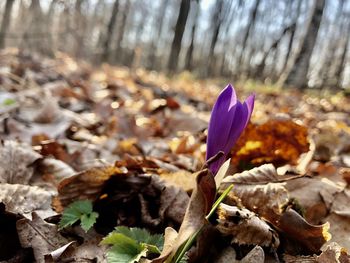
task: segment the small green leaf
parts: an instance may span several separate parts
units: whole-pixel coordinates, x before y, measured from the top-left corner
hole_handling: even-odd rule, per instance
[[[163,246],[164,240],[163,235],[151,235],[147,230],[138,228],[130,228],[123,226],[119,226],[101,241],[101,244],[112,245],[113,247],[109,250],[108,255],[108,263],[134,262],[138,262],[142,257],[146,257],[151,254],[160,254]]]
[[[123,226],[119,226],[115,228],[115,232],[121,233],[139,242],[139,243],[143,243],[152,245],[156,246],[159,250],[162,250],[163,248],[164,239],[163,235],[159,234],[151,235],[147,230],[139,228],[130,228]]]
[[[5,106],[9,106],[16,103],[17,102],[13,99],[11,98],[7,98],[1,103]]]
[[[110,233],[101,241],[101,244],[112,245],[128,244],[128,245],[136,247],[141,247],[137,241],[121,233],[118,233],[114,231]]]
[[[147,254],[147,248],[146,248],[142,250],[141,246],[137,248],[126,243],[122,243],[114,246],[108,251],[107,256],[108,263],[132,263],[137,262],[142,258],[140,257],[145,257]]]
[[[81,222],[81,227],[87,232],[93,225],[96,221],[97,216],[98,218],[98,213],[94,212],[93,213],[92,202],[88,200],[81,200],[74,202],[67,207],[64,211],[61,218],[59,225],[59,229],[62,229],[68,226],[70,226],[77,222],[79,219]]]
[[[80,219],[81,223],[80,225],[86,233],[96,222],[96,218],[97,219],[99,215],[97,212],[93,212],[89,214],[83,214]]]

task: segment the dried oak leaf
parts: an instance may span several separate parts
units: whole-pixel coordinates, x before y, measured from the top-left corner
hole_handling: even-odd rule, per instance
[[[330,232],[332,235],[332,241],[336,242],[340,245],[349,250],[350,250],[350,213],[349,209],[350,195],[350,189],[345,189],[345,190],[335,195],[329,215],[324,219],[330,223]]]
[[[16,184],[0,184],[0,202],[4,203],[6,207],[6,211],[17,214],[27,214],[33,211],[40,209],[49,209],[51,200],[53,193],[47,191],[41,188],[36,186],[32,186]]]
[[[264,263],[265,261],[265,254],[263,249],[259,246],[255,246],[241,261],[240,259],[240,263]]]
[[[308,222],[314,223],[318,223],[326,217],[330,209],[335,197],[338,192],[342,191],[344,187],[331,181],[326,178],[323,178],[319,176],[317,176],[310,178],[298,178],[294,180],[291,180],[286,183],[286,187],[289,192],[290,197],[295,199],[299,204],[301,204],[304,211],[305,217]]]
[[[175,235],[172,231],[168,230],[169,232],[168,238],[173,240],[171,247],[167,247],[166,253],[163,252],[160,257],[153,260],[152,259],[152,263],[161,263],[174,257],[177,251],[190,237],[204,226],[207,222],[205,217],[210,210],[215,198],[216,193],[216,189],[214,177],[207,169],[205,169],[197,173],[196,182],[196,187],[195,187],[188,205],[186,211],[185,215],[179,230],[178,234],[174,240]],[[165,236],[165,243],[169,244],[169,241],[167,240],[167,236]]]
[[[67,206],[74,201],[78,200],[82,200],[86,199],[94,201],[98,198],[105,183],[113,174],[122,172],[119,168],[112,166],[103,166],[105,167],[92,168],[88,170],[83,171],[77,174],[65,179],[61,181],[58,187],[58,197],[54,201],[53,205],[56,211],[60,212]]]
[[[22,247],[29,248],[33,249],[35,259],[37,263],[45,262],[45,255],[49,254],[53,251],[69,243],[69,241],[58,233],[58,229],[56,225],[45,222],[43,219],[41,219],[34,211],[32,215],[32,220],[25,219],[18,220],[16,226],[17,226],[18,236]]]
[[[336,243],[332,241],[323,251],[320,255],[316,257],[316,261],[314,262],[321,263],[329,263],[333,262],[346,263],[350,263],[350,255],[348,254],[346,249],[340,246]]]
[[[41,155],[32,150],[28,145],[18,143],[14,141],[2,141],[0,144],[0,183],[9,183],[14,184],[18,183],[23,184],[28,184],[33,174],[34,168],[32,165],[37,160],[41,158]]]
[[[91,262],[107,263],[107,257],[106,252],[108,247],[100,244],[103,236],[97,233],[92,229],[86,232],[79,226],[74,226],[68,233],[74,236],[79,236],[79,239],[83,239],[81,243],[75,242],[70,246],[68,246],[70,243],[54,251],[45,257],[46,263],[57,262]]]
[[[340,246],[337,243],[333,242],[328,245],[328,246],[324,248],[322,253],[320,255],[304,256],[294,256],[287,254],[285,254],[283,259],[287,263],[349,263],[350,261],[350,257],[345,249]]]
[[[258,245],[268,247],[272,247],[276,249],[280,245],[279,238],[277,232],[270,227],[266,222],[261,219],[254,213],[244,208],[239,208],[235,206],[230,206],[225,204],[221,204],[218,209],[218,227],[219,231],[225,235],[233,235],[232,242],[237,244]]]
[[[320,249],[327,241],[331,239],[331,235],[328,231],[330,226],[328,222],[322,225],[312,225],[307,222],[302,216],[292,209],[288,208],[274,224],[288,239],[292,241],[289,246],[286,247],[287,252],[293,252],[298,251],[302,253],[318,253]]]
[[[273,183],[273,181],[279,181],[278,176],[275,168],[271,164],[267,164],[232,176],[228,176],[224,178],[220,186],[220,190],[222,191],[227,188],[230,184],[235,184],[228,196],[234,199],[238,197],[241,202],[246,208],[273,223],[283,212],[283,208],[289,201],[289,196],[288,192],[285,188],[285,183]]]
[[[309,143],[307,138],[308,134],[307,128],[297,124],[290,120],[284,120],[272,119],[261,125],[249,124],[232,150],[232,160],[235,165],[249,164],[258,165],[266,163],[272,163],[278,166],[286,164],[297,164],[298,159],[301,154],[309,150]]]
[[[182,189],[173,185],[168,184],[157,175],[145,174],[139,163],[135,162],[128,162],[128,169],[109,166],[90,169],[63,180],[58,187],[58,195],[55,199],[53,205],[56,211],[61,211],[65,207],[75,200],[86,199],[94,201],[94,206],[100,214],[99,221],[104,222],[102,227],[104,232],[109,227],[113,228],[116,223],[133,226],[138,224],[150,227],[156,227],[168,220],[176,224],[181,224],[187,205],[189,198],[186,192]]]
[[[237,196],[242,205],[268,221],[286,235],[288,239],[294,240],[303,245],[302,249],[308,253],[317,253],[322,245],[329,240],[330,236],[328,232],[329,224],[325,224],[320,226],[315,226],[310,224],[302,217],[291,209],[284,210],[289,201],[289,194],[285,187],[285,183],[267,183],[266,178],[275,178],[276,171],[271,167],[261,166],[237,175],[238,180],[235,176],[228,176],[221,182],[220,189],[222,190],[226,188],[228,184],[234,184],[234,186],[229,194],[231,200],[237,200]],[[265,171],[269,176],[264,173],[257,173],[261,170]],[[301,248],[299,246],[294,249]]]

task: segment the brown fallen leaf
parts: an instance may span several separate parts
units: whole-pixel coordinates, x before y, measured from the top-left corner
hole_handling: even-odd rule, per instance
[[[323,251],[320,255],[316,257],[316,262],[321,263],[329,263],[334,262],[345,263],[349,263],[350,261],[350,255],[348,254],[346,249],[342,247],[338,244],[334,242],[331,242]]]
[[[182,189],[176,186],[172,185],[161,179],[158,175],[146,174],[142,172],[143,168],[133,159],[129,159],[121,161],[118,165],[128,164],[128,169],[110,166],[90,169],[63,180],[58,187],[58,196],[54,200],[53,205],[56,211],[60,211],[69,204],[74,201],[84,199],[88,199],[94,201],[97,210],[100,214],[99,221],[104,222],[101,226],[105,231],[110,228],[114,227],[116,223],[133,226],[137,223],[145,225],[149,227],[159,227],[165,222],[171,222],[180,225],[185,213],[189,198],[186,192]],[[134,206],[134,210],[129,208]]]
[[[228,247],[224,249],[223,249],[216,259],[215,258],[215,263],[235,263],[237,262],[236,257],[236,252],[232,247]]]
[[[232,158],[233,163],[237,165],[241,163],[258,165],[266,163],[272,163],[278,166],[288,164],[296,165],[301,154],[305,152],[309,151],[308,132],[306,127],[297,124],[291,120],[279,119],[272,119],[261,125],[249,124],[240,138],[232,150],[233,155]]]
[[[205,217],[210,210],[215,198],[216,193],[216,189],[214,177],[207,169],[205,169],[197,173],[196,182],[196,186],[192,194],[183,220],[176,238],[172,243],[171,249],[167,249],[166,253],[162,253],[161,256],[153,260],[152,259],[152,263],[161,263],[174,257],[177,251],[189,238],[203,227],[207,223]],[[175,234],[170,234],[169,238],[173,239]],[[170,242],[165,239],[166,244]]]
[[[25,215],[39,209],[45,210],[50,209],[51,198],[54,193],[48,191],[36,186],[23,185],[17,184],[0,184],[0,202],[4,203],[6,207],[6,211],[17,214]]]
[[[17,222],[17,226],[18,236],[22,247],[28,248],[32,248],[36,262],[40,263],[45,261],[45,255],[52,253],[55,250],[65,245],[70,242],[70,241],[62,236],[58,233],[58,228],[56,225],[48,223],[41,219],[34,211],[32,215],[32,220],[26,219],[22,219]]]
[[[311,225],[301,216],[297,212],[292,209],[287,209],[281,216],[274,224],[278,229],[290,239],[294,241],[290,247],[286,250],[297,251],[301,251],[305,253],[318,253],[323,245],[332,238],[328,231],[330,226],[328,222],[322,225]]]
[[[32,150],[28,145],[18,143],[14,141],[0,141],[0,183],[7,183],[14,184],[18,183],[23,184],[27,184],[33,175],[34,167],[32,166],[35,161],[41,158],[41,155]]]
[[[337,243],[343,247],[348,250],[350,250],[350,234],[349,236],[350,230],[350,217],[346,216],[339,215],[335,213],[332,213],[323,220],[325,220],[330,223],[330,227],[329,231],[332,235],[332,237],[331,241],[337,242]]]
[[[346,250],[345,249],[334,242],[331,243],[325,247],[320,255],[304,256],[294,256],[287,254],[284,255],[284,259],[286,263],[349,263],[350,261],[350,257]]]
[[[218,227],[219,231],[225,235],[233,235],[232,242],[241,245],[243,244],[248,245],[257,245],[261,246],[270,247],[277,249],[280,243],[278,235],[276,231],[269,226],[266,222],[261,219],[254,213],[244,208],[239,208],[234,206],[230,206],[225,204],[220,204],[218,211]]]
[[[195,179],[195,174],[189,172],[185,170],[179,170],[181,171],[171,172],[165,172],[160,174],[160,177],[170,184],[173,184],[183,189],[188,192],[192,191],[195,185],[196,180]]]
[[[328,214],[335,197],[336,193],[340,192],[345,187],[331,181],[326,178],[323,178],[319,176],[317,176],[310,178],[300,178],[286,182],[286,187],[289,192],[290,197],[295,199],[297,203],[301,205],[305,215],[306,220],[312,223],[317,224],[323,220]]]
[[[94,201],[100,194],[105,182],[115,173],[121,173],[121,170],[119,168],[112,166],[103,166],[105,167],[94,168],[84,171],[65,179],[61,181],[58,187],[58,192],[59,194],[57,198],[55,198],[54,203],[55,210],[59,212],[61,211],[72,202],[78,200],[86,199]]]
[[[263,249],[259,246],[255,246],[241,261],[240,259],[240,263],[264,263],[265,261],[265,254]]]
[[[100,243],[103,237],[103,236],[97,233],[92,229],[87,232],[85,232],[78,226],[73,227],[65,233],[68,236],[73,235],[71,236],[79,237],[79,241],[82,240],[81,242],[74,242],[70,247],[71,242],[64,246],[60,248],[45,256],[45,263],[56,262],[91,262],[107,263],[107,245],[101,245]]]
[[[284,207],[289,201],[289,197],[288,192],[285,188],[285,183],[270,183],[269,180],[277,177],[276,170],[269,166],[264,165],[245,172],[224,178],[220,186],[220,191],[226,189],[228,185],[233,183],[234,186],[228,196],[234,199],[239,198],[244,207],[258,214],[259,216],[264,218],[271,222],[275,221],[282,212]]]
[[[43,103],[40,109],[35,115],[33,119],[35,122],[42,123],[51,123],[56,121],[61,118],[63,114],[58,103],[57,98],[53,97],[49,91],[46,91],[43,97]]]

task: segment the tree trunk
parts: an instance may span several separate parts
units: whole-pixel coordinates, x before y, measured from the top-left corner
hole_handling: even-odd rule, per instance
[[[119,62],[121,61],[121,56],[122,52],[121,51],[121,47],[124,37],[125,30],[126,24],[127,19],[130,8],[130,0],[127,0],[124,6],[123,14],[122,16],[122,20],[118,31],[117,40],[117,45],[115,55],[116,61]]]
[[[192,69],[194,44],[194,42],[197,28],[199,21],[198,17],[199,19],[200,7],[199,0],[198,0],[194,3],[196,4],[195,11],[195,15],[194,20],[191,31],[191,42],[186,54],[185,69],[191,71]]]
[[[49,37],[46,26],[46,21],[40,5],[40,0],[32,0],[29,9],[29,17],[28,26],[25,30],[21,40],[20,49],[27,49],[37,51],[49,56],[53,55],[52,48],[49,44],[48,37]]]
[[[312,8],[311,15],[311,20],[307,26],[307,31],[305,36],[299,53],[296,58],[295,62],[291,70],[287,76],[286,80],[284,84],[288,86],[291,86],[302,89],[308,86],[307,72],[308,73],[310,63],[310,59],[315,45],[323,13],[325,5],[325,0],[315,0],[315,3]]]
[[[85,0],[76,0],[75,5],[75,11],[74,16],[75,24],[74,22],[75,32],[75,36],[74,34],[75,42],[74,54],[76,57],[80,57],[83,55],[84,47],[84,38],[86,26],[86,22],[82,13],[82,12],[81,8],[84,1]]]
[[[168,68],[169,72],[173,72],[176,71],[178,63],[179,56],[181,48],[181,44],[186,24],[190,7],[190,0],[182,0],[177,21],[175,28],[175,32],[171,48],[171,51],[168,62]]]
[[[158,46],[157,43],[159,42],[163,28],[166,11],[167,5],[168,7],[169,0],[163,0],[159,8],[158,15],[156,19],[155,18],[154,28],[157,28],[157,32],[152,40],[152,41],[149,52],[148,59],[148,68],[151,69],[155,69],[155,61],[157,57],[158,50]]]
[[[271,54],[274,50],[276,53],[276,50],[279,44],[285,35],[293,28],[292,26],[288,26],[283,30],[281,34],[272,44],[269,49],[265,52],[264,51],[263,57],[261,61],[258,65],[255,70],[254,76],[252,77],[263,79],[264,77],[264,72],[266,64],[266,61],[270,53]]]
[[[212,19],[213,28],[213,32],[210,45],[208,61],[208,66],[207,70],[208,74],[213,74],[215,61],[214,54],[215,46],[216,46],[219,34],[223,19],[223,9],[224,1],[222,0],[217,0],[216,3],[213,16]]]
[[[47,11],[46,18],[46,25],[48,33],[48,45],[51,47],[53,47],[54,44],[53,37],[52,27],[54,14],[56,3],[57,5],[58,0],[52,0],[49,6],[48,13]],[[56,49],[56,46],[55,48],[52,49]]]
[[[238,72],[239,75],[242,70],[243,60],[243,56],[246,49],[246,46],[248,38],[253,28],[254,28],[258,10],[261,0],[256,0],[255,4],[250,17],[248,24],[248,26],[244,34],[243,41],[241,47],[242,47],[238,60],[238,66],[239,64]]]
[[[119,8],[119,0],[115,0],[114,4],[113,5],[111,17],[108,24],[107,29],[107,31],[103,45],[103,51],[101,59],[103,61],[107,61],[109,56],[110,48],[110,44],[114,30],[116,23],[116,19],[118,14]]]
[[[295,39],[295,35],[297,23],[297,21],[300,15],[301,10],[302,0],[299,0],[298,3],[297,10],[295,15],[294,22],[290,31],[290,36],[288,44],[287,51],[284,61],[281,71],[281,73],[282,75],[285,71],[290,57],[293,45]]]
[[[5,7],[5,11],[3,17],[0,29],[0,49],[2,49],[6,46],[5,45],[6,34],[9,28],[10,24],[12,8],[13,6],[14,0],[7,0],[6,3]]]
[[[331,73],[335,73],[331,70],[333,64],[335,55],[336,55],[336,51],[339,46],[339,45],[338,41],[332,41],[333,39],[340,39],[343,29],[345,23],[346,23],[345,19],[342,20],[345,22],[340,25],[340,30],[339,30],[336,35],[334,32],[336,28],[336,24],[343,12],[344,0],[341,0],[338,7],[337,11],[335,15],[335,20],[329,25],[327,34],[330,34],[329,38],[332,39],[331,41],[329,41],[326,49],[325,60],[323,64],[322,62],[322,66],[320,74],[320,86],[329,86],[335,83],[334,82],[333,78],[335,76]],[[335,64],[336,69],[337,68],[339,64],[341,66],[337,60]]]
[[[344,72],[346,65],[346,57],[349,51],[350,33],[350,21],[347,21],[347,31],[345,34],[345,41],[343,49],[341,55],[340,60],[340,64],[339,62],[338,66],[335,71],[335,78],[336,82],[334,86],[337,88],[341,88],[342,78],[342,73]]]

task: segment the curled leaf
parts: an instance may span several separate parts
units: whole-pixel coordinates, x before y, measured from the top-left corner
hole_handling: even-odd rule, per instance
[[[277,248],[279,245],[279,238],[277,232],[269,226],[266,222],[261,219],[254,213],[248,210],[243,208],[239,208],[235,206],[231,206],[224,204],[220,204],[218,211],[218,217],[219,215],[218,223],[219,223],[217,227],[220,232],[226,235],[233,235],[232,242],[238,244],[257,245],[270,247]]]

